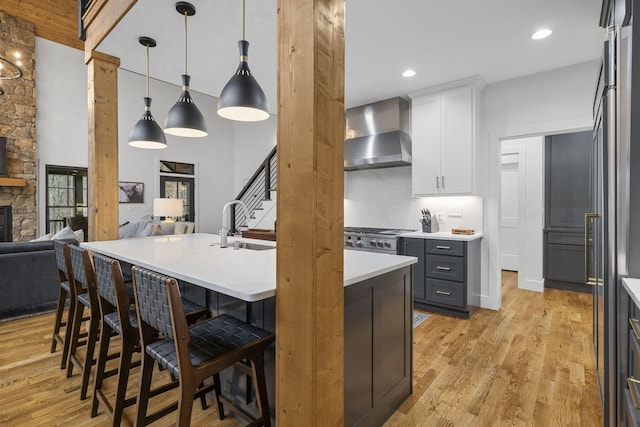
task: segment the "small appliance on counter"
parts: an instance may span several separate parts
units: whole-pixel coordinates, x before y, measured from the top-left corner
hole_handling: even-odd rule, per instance
[[[419,220],[422,225],[422,231],[426,233],[434,233],[439,231],[438,223],[436,217],[431,215],[430,211],[427,209],[422,209],[422,218]]]

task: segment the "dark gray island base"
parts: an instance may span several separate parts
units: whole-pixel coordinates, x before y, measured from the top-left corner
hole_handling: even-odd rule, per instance
[[[381,426],[412,392],[412,270],[409,266],[345,287],[345,426]],[[191,285],[183,284],[183,295],[195,301],[205,301],[215,315],[225,313],[247,321],[268,331],[275,332],[275,297],[251,303]],[[251,393],[246,393],[251,381],[237,370],[227,370],[223,376],[223,390],[234,396],[235,400],[252,412],[257,411]],[[275,347],[271,346],[264,357],[270,407],[273,415],[275,404]]]

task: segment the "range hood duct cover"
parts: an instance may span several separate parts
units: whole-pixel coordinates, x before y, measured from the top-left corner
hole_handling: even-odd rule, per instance
[[[409,102],[402,98],[398,97],[346,110],[346,137],[344,147],[344,170],[354,170],[403,166],[411,165],[410,109]]]

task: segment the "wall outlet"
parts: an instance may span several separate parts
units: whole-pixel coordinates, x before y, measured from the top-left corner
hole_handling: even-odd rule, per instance
[[[443,223],[444,221],[444,217],[442,213],[435,213],[434,215],[439,224]]]
[[[462,217],[462,208],[455,208],[451,207],[449,208],[448,209],[448,216],[451,217]]]

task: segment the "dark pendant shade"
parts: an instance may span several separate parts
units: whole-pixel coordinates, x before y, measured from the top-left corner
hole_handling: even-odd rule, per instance
[[[259,84],[252,75],[247,61],[249,42],[245,40],[238,41],[240,53],[240,62],[236,72],[222,90],[219,100],[218,107],[218,114],[223,117],[228,119],[240,121],[260,121],[269,118],[267,99]]]
[[[178,136],[189,137],[202,137],[207,135],[207,124],[202,114],[193,101],[189,92],[190,75],[182,74],[183,86],[183,90],[181,96],[168,113],[164,123],[164,131],[169,134]]]
[[[145,106],[145,110],[140,120],[134,126],[129,136],[129,140],[128,144],[133,147],[149,149],[162,149],[167,147],[166,139],[164,133],[158,124],[154,119],[150,111],[151,101],[151,97],[145,97],[144,100]]]

